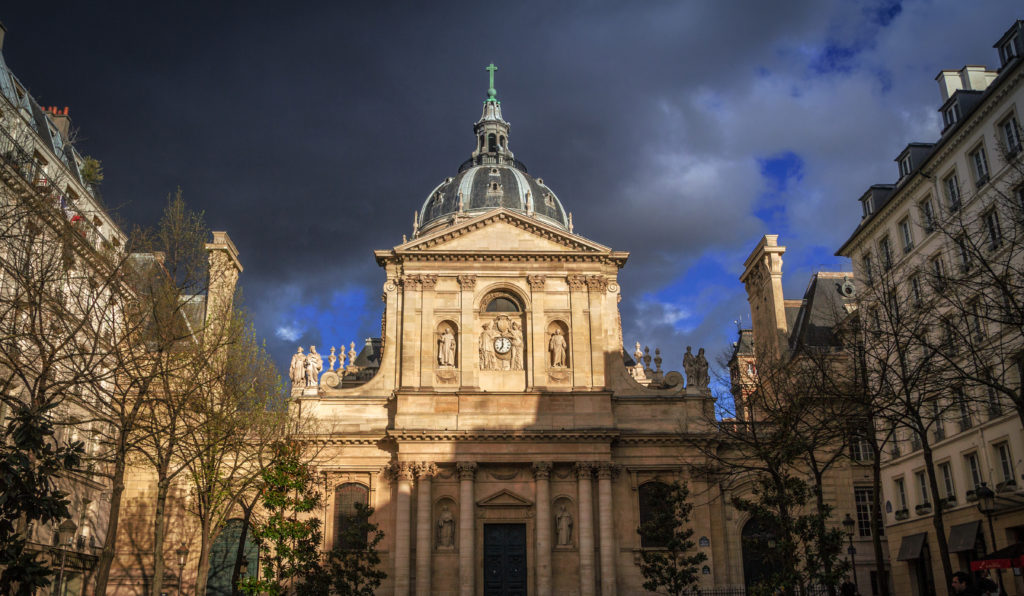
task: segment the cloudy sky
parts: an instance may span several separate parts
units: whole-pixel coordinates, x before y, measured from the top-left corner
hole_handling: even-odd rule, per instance
[[[685,345],[705,345],[712,354],[728,349],[738,320],[750,322],[740,276],[743,261],[763,233],[776,233],[787,247],[784,281],[788,297],[800,297],[813,271],[849,268],[832,255],[860,219],[857,199],[870,184],[896,180],[895,156],[910,141],[934,141],[939,135],[939,93],[934,78],[940,69],[998,62],[992,45],[1024,10],[1019,1],[808,2],[394,2],[98,3],[7,3],[0,15],[8,30],[3,57],[42,105],[69,106],[81,151],[103,160],[105,198],[127,222],[154,224],[168,194],[180,186],[189,205],[205,212],[210,227],[228,230],[241,252],[245,302],[281,369],[297,344],[327,346],[361,340],[379,331],[381,274],[371,251],[399,244],[428,192],[469,156],[487,82],[484,65],[497,63],[496,87],[512,131],[509,145],[534,175],[543,177],[574,216],[576,232],[632,255],[620,277],[625,340],[662,348],[667,368],[678,369]]]

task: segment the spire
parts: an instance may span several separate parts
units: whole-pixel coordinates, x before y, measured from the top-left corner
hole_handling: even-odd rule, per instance
[[[471,156],[478,165],[482,163],[482,156],[488,156],[487,163],[503,163],[507,160],[511,161],[514,155],[508,148],[508,140],[510,125],[502,118],[501,103],[498,99],[494,81],[494,73],[498,68],[492,63],[484,69],[489,72],[489,87],[487,91],[487,98],[484,102],[481,118],[474,126],[474,131],[476,138],[476,148]]]

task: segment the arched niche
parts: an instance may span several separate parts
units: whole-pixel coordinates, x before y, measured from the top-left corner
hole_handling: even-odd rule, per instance
[[[442,320],[436,325],[434,333],[434,363],[436,368],[458,368],[459,356],[459,351],[461,347],[458,342],[459,334],[459,330],[458,326],[454,321],[448,320]]]
[[[578,541],[577,537],[579,524],[576,504],[573,499],[565,495],[560,495],[553,500],[551,513],[552,517],[552,531],[551,544],[555,550],[575,550]]]
[[[453,498],[445,496],[436,500],[433,505],[433,547],[436,552],[456,552],[458,548],[458,509]]]
[[[562,368],[566,369],[571,368],[571,339],[569,333],[569,327],[563,320],[555,319],[548,323],[545,336],[547,340],[547,363],[548,367],[553,369]],[[558,355],[560,343],[565,345],[561,345],[561,354]],[[556,338],[556,334],[561,337],[561,342]]]
[[[478,304],[479,338],[479,366],[481,371],[523,371],[528,360],[527,353],[526,303],[521,294],[508,288],[498,287],[485,292]]]

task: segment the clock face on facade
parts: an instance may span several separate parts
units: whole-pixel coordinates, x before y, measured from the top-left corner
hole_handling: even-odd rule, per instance
[[[494,348],[496,352],[500,354],[504,354],[509,352],[512,346],[511,341],[507,338],[503,337],[499,337],[494,340]]]

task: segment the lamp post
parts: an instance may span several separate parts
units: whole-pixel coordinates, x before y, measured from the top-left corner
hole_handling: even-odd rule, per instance
[[[62,594],[62,590],[67,552],[74,538],[78,526],[70,519],[66,519],[58,526],[58,549],[60,550],[61,556],[55,594],[59,596]]]
[[[188,558],[189,550],[183,541],[181,545],[175,552],[179,567],[178,590],[179,595],[183,593],[183,569]]]
[[[859,593],[859,584],[857,576],[855,558],[856,551],[852,541],[854,532],[855,521],[848,512],[842,522],[842,524],[849,541],[848,552],[851,564],[851,572],[855,589],[855,591]]]
[[[994,492],[983,482],[976,488],[975,493],[978,499],[978,510],[985,515],[987,519],[992,541],[992,551],[997,550],[996,545],[996,536],[994,531],[993,518],[993,514],[995,510],[995,503],[996,497]],[[1002,569],[997,569],[997,577],[999,588],[1001,595],[1005,593],[1002,574]]]

